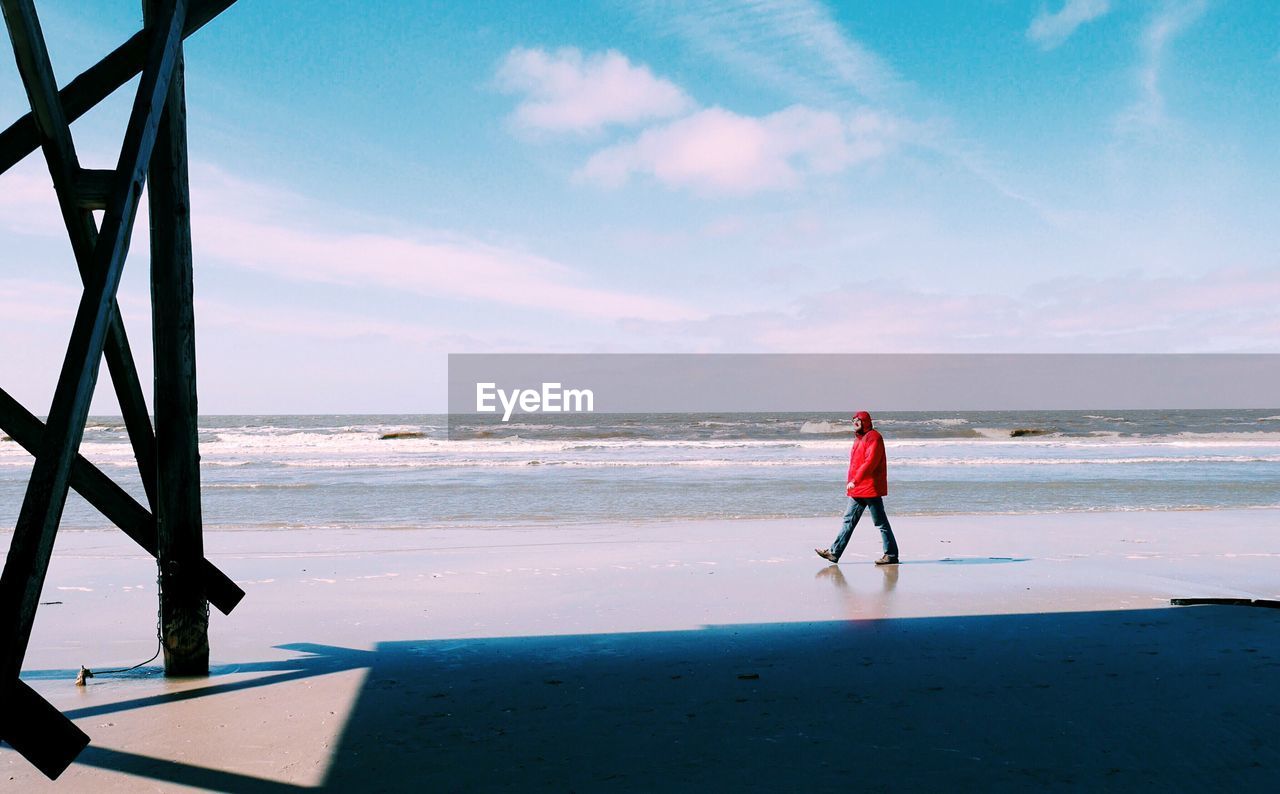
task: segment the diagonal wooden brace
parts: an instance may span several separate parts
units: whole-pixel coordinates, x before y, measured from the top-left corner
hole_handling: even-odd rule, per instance
[[[82,456],[77,455],[73,462],[69,481],[70,486],[153,557],[158,555],[156,522],[153,515],[122,488]],[[0,388],[0,429],[26,450],[36,455],[44,429],[43,423]],[[209,601],[224,614],[230,614],[245,595],[244,591],[207,559],[202,559],[199,576]]]
[[[76,758],[89,742],[89,737],[64,715],[23,682],[19,681],[16,686],[10,708],[0,715],[0,739],[9,744],[50,779],[56,779]]]
[[[146,55],[147,40],[146,31],[139,31],[93,66],[82,73],[58,92],[67,122],[72,123],[142,71]],[[0,173],[3,173],[40,147],[40,139],[34,114],[28,113],[0,133]],[[186,17],[183,34],[184,38],[193,34],[232,5],[236,0],[194,0]]]

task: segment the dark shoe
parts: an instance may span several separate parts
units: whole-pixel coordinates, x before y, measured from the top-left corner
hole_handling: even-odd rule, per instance
[[[829,550],[815,549],[815,551],[819,556],[832,563],[838,563],[838,558],[833,555]]]
[[[874,561],[876,565],[894,565],[899,564],[898,556],[891,556],[886,554]]]

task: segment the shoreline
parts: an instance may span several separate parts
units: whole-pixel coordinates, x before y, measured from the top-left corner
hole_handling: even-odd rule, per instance
[[[976,778],[971,761],[932,757],[927,770],[899,771],[921,785],[949,780],[1016,784],[1026,771],[1102,757],[1116,749],[1082,731],[1074,757],[1024,737],[1050,706],[1084,721],[1076,697],[1100,697],[1149,734],[1161,732],[1169,713],[1237,708],[1231,736],[1269,736],[1280,702],[1272,682],[1280,664],[1275,609],[1169,606],[1174,597],[1280,597],[1275,510],[893,517],[904,564],[877,569],[878,534],[864,518],[839,566],[829,566],[812,553],[834,536],[839,519],[756,519],[507,529],[234,531],[206,535],[207,556],[248,591],[233,615],[211,614],[211,678],[166,681],[156,663],[76,689],[70,682],[80,664],[101,669],[135,664],[155,651],[155,565],[123,535],[94,531],[60,534],[42,602],[29,650],[23,678],[88,731],[94,743],[58,784],[112,791],[150,783],[232,790],[312,790],[370,780],[374,789],[407,790],[427,780],[446,787],[630,788],[736,780],[750,788],[752,763],[768,781],[835,785],[842,766],[814,748],[846,753],[842,732],[863,730],[855,697],[894,732],[954,729],[947,745],[987,760]],[[1223,733],[1212,754],[1171,743],[1248,789],[1255,774]],[[1122,780],[1168,782],[1180,761],[1172,754],[1163,772],[1116,760]],[[37,791],[46,783],[7,747],[0,770]],[[1158,682],[1149,651],[1181,671],[1178,686]],[[740,748],[750,747],[777,767],[763,772]],[[1218,676],[1230,674],[1238,687],[1208,695]],[[967,740],[963,728],[975,713],[991,715]],[[1160,752],[1121,736],[1125,753]],[[1106,784],[1105,766],[1090,766],[1085,779]],[[526,766],[485,764],[496,753]],[[632,736],[632,745],[611,743],[605,736]],[[1038,728],[1047,743],[1055,736],[1048,722]],[[880,684],[904,691],[876,696]],[[1273,742],[1262,756],[1277,761]]]
[[[661,526],[751,522],[808,523],[840,519],[840,510],[821,515],[763,515],[661,517],[649,519],[583,520],[540,519],[500,524],[394,525],[297,526],[241,525],[205,525],[205,535],[214,533],[385,532],[515,531],[535,531],[621,527],[641,528]],[[1223,513],[1253,513],[1273,511],[1280,515],[1280,504],[1265,505],[1150,507],[1119,508],[1112,506],[1096,508],[1062,509],[1038,511],[1001,511],[928,513],[891,511],[890,519],[980,519],[1033,518],[1049,516],[1126,516],[1146,514]],[[105,525],[93,527],[61,527],[58,534],[120,533],[117,527]],[[12,534],[13,528],[6,526],[0,528],[0,537]]]

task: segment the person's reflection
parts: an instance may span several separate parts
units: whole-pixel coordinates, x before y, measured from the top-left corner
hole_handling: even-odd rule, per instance
[[[818,571],[814,578],[831,582],[848,603],[851,618],[875,618],[886,617],[888,613],[888,597],[897,586],[901,566],[896,565],[876,566],[882,579],[880,593],[875,598],[863,598],[862,609],[859,609],[857,594],[851,588],[840,566],[835,563]]]
[[[883,576],[882,592],[887,595],[893,591],[897,584],[901,567],[900,565],[888,565],[884,566],[880,566],[879,569]]]
[[[832,564],[820,570],[814,578],[830,580],[839,590],[848,591],[848,584],[838,564]]]

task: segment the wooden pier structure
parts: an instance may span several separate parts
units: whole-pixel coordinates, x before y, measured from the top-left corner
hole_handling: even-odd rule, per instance
[[[0,388],[0,429],[36,458],[0,580],[0,737],[50,778],[57,778],[89,742],[88,736],[19,678],[69,487],[74,489],[157,560],[160,595],[160,629],[166,675],[208,675],[208,604],[229,614],[245,593],[204,557],[200,503],[191,235],[182,41],[230,6],[235,0],[143,0],[143,29],[59,90],[33,0],[0,0],[0,5],[31,111],[0,133],[0,190],[4,173],[37,149],[43,152],[84,288],[53,397],[44,423]],[[149,197],[154,381],[154,429],[116,298],[144,184]],[[139,469],[147,503],[143,505],[78,453],[104,356]],[[69,125],[138,74],[139,82],[115,169],[82,168]],[[103,211],[100,225],[93,211]]]

